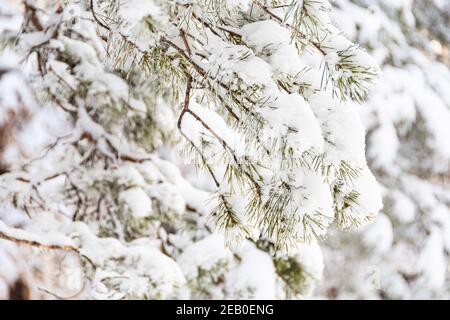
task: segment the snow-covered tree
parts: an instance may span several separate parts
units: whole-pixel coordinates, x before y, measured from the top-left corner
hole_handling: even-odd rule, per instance
[[[361,111],[367,130],[367,154],[370,166],[382,185],[385,206],[383,212],[374,223],[355,235],[336,235],[328,239],[325,257],[327,270],[322,292],[330,298],[382,298],[386,299],[449,298],[450,205],[450,97],[448,89],[450,85],[450,64],[448,43],[450,26],[450,2],[435,0],[426,1],[348,0],[335,0],[336,9],[332,19],[348,37],[368,48],[383,69],[383,80],[377,84]]]
[[[83,285],[76,297],[107,299],[140,298],[156,299],[179,298],[286,298],[308,295],[321,275],[323,264],[318,242],[325,237],[333,222],[340,230],[351,230],[373,220],[382,206],[378,185],[367,165],[365,157],[365,131],[358,114],[358,104],[365,100],[380,71],[375,61],[357,44],[349,40],[332,24],[330,3],[325,0],[212,0],[180,1],[154,0],[102,0],[36,1],[26,0],[16,12],[2,3],[2,13],[21,22],[19,30],[2,34],[4,56],[15,54],[20,59],[10,73],[1,72],[0,127],[10,138],[1,140],[0,211],[0,238],[24,246],[36,247],[40,252],[57,251],[75,257],[83,274]],[[206,192],[186,181],[186,171],[192,172],[192,163],[208,176]]]

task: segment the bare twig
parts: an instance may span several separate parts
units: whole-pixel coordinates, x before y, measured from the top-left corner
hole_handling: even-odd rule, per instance
[[[0,239],[10,241],[20,245],[24,245],[34,247],[41,249],[55,251],[60,251],[73,252],[75,253],[90,263],[95,269],[97,267],[91,259],[80,252],[79,248],[69,245],[62,245],[44,244],[34,240],[24,239],[19,238],[12,236],[0,231]]]

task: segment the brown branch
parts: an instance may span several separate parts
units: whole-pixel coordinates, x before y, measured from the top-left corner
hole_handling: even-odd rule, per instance
[[[172,47],[187,60],[197,73],[199,73],[202,77],[210,79],[218,82],[220,86],[228,92],[232,92],[228,85],[218,79],[216,79],[209,77],[207,72],[200,66],[189,56],[186,53],[186,52],[172,41],[162,36],[161,41],[167,44]],[[224,104],[226,108],[232,115],[235,119],[239,121],[239,118],[234,112],[228,105]],[[257,118],[255,114],[247,107],[243,106],[244,110],[256,118]],[[243,97],[248,103],[255,104],[247,97]],[[237,97],[231,97],[236,101],[237,101]],[[215,92],[220,95],[216,89]]]
[[[195,113],[189,109],[190,99],[190,95],[192,88],[192,77],[188,74],[187,83],[185,97],[182,111],[178,119],[177,125],[179,130],[181,130],[182,119],[186,113],[188,113],[193,116],[196,120],[200,122],[204,128],[211,132],[216,139],[220,141],[220,142],[232,155],[235,162],[237,163],[238,161],[233,149],[228,145],[226,141],[215,132],[206,122]]]
[[[96,13],[94,9],[94,0],[90,0],[90,10],[95,21],[101,26],[109,31],[111,31],[110,27],[106,25],[106,24],[99,20]]]
[[[190,57],[192,54],[188,41],[186,37],[186,31],[185,33],[184,29],[180,29],[180,34],[184,44],[187,52]]]
[[[25,245],[35,247],[42,249],[51,250],[72,251],[78,253],[76,254],[80,254],[79,249],[73,246],[67,245],[53,245],[43,244],[34,240],[22,239],[11,236],[1,231],[0,232],[0,239],[2,239],[10,241],[16,243],[20,245]]]
[[[195,144],[183,131],[181,127],[182,121],[182,119],[185,114],[185,113],[189,111],[190,95],[192,88],[192,76],[188,75],[185,95],[183,107],[183,109],[178,119],[178,121],[177,125],[181,135],[188,141],[190,145],[194,148],[201,158],[203,163],[207,169],[211,176],[217,188],[219,188],[220,184],[212,169],[207,162],[204,156],[204,155]]]
[[[222,38],[218,31],[214,29],[214,28],[211,24],[195,14],[196,13],[192,13],[193,17],[201,23],[206,27],[214,34],[219,37]],[[222,31],[226,32],[235,37],[239,39],[243,37],[238,33],[234,31],[230,30],[225,27],[218,25],[214,26]]]
[[[191,139],[186,136],[182,130],[181,125],[183,117],[186,113],[188,113],[193,116],[196,120],[200,122],[204,128],[211,132],[217,140],[219,140],[223,147],[230,152],[236,165],[239,165],[239,161],[234,151],[223,138],[218,135],[208,124],[195,113],[189,109],[190,97],[190,93],[192,89],[192,78],[189,74],[188,77],[187,84],[184,102],[183,109],[178,119],[177,126],[182,135],[200,155],[204,164],[205,164],[217,187],[221,186],[220,185],[212,170],[207,163],[202,152],[198,148]],[[246,170],[244,173],[254,185],[260,194],[260,186]]]
[[[85,259],[95,268],[97,267],[91,259],[80,252],[79,248],[69,245],[56,245],[44,244],[37,241],[17,238],[9,235],[1,231],[0,232],[0,239],[6,240],[15,243],[19,245],[24,245],[52,251],[58,251],[73,252]]]
[[[219,184],[211,168],[206,164],[206,160],[201,152],[195,145],[183,132],[181,128],[182,119],[186,113],[188,113],[193,116],[196,120],[200,122],[204,128],[211,132],[214,136],[222,145],[231,154],[236,165],[239,165],[239,161],[234,151],[223,138],[218,135],[208,124],[195,113],[189,109],[190,99],[190,93],[192,89],[192,76],[188,73],[187,80],[187,85],[184,102],[183,109],[178,119],[177,125],[179,130],[185,139],[187,139],[194,148],[201,156],[203,161],[211,175],[217,187],[219,187]],[[186,36],[186,32],[181,28],[180,34],[182,38],[188,54],[187,54],[180,48],[172,42],[169,43],[178,50],[189,62],[194,63],[190,57],[192,54]],[[258,193],[260,193],[260,187],[259,185],[248,172],[244,171],[245,174],[258,190]],[[239,121],[239,119],[235,113],[226,106],[227,110]],[[213,31],[212,27],[204,21],[204,25],[211,29]],[[224,88],[229,89],[226,85],[221,83]],[[199,70],[202,67],[198,66]],[[207,74],[205,71],[205,75]]]
[[[28,1],[23,1],[24,9],[25,7],[25,12],[28,13],[28,17],[27,17],[29,20],[39,32],[44,30],[44,28],[37,15],[38,8],[33,5]]]

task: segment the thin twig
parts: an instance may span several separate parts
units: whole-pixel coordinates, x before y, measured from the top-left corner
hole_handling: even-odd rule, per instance
[[[79,248],[69,245],[62,245],[44,244],[34,240],[22,239],[12,236],[0,231],[0,239],[10,241],[20,245],[24,245],[52,251],[59,251],[74,252],[81,257],[85,259],[95,268],[97,267],[91,259],[80,252]]]

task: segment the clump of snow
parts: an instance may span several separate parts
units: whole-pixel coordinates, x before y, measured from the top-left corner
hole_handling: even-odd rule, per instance
[[[270,299],[275,299],[275,291],[276,276],[275,269],[273,265],[272,258],[267,254],[256,248],[255,245],[247,241],[239,251],[239,255],[241,260],[238,266],[230,271],[227,277],[227,284],[226,282],[227,292],[235,299],[255,299],[259,300]]]
[[[357,168],[365,165],[365,130],[361,122],[356,105],[348,103],[346,104],[340,104],[333,100],[325,93],[319,93],[310,97],[310,104],[320,123],[325,142],[324,150],[328,160],[335,166],[339,167],[340,162],[344,160],[348,161],[353,167]]]
[[[321,248],[317,242],[313,242],[310,244],[303,244],[299,245],[298,250],[296,254],[298,260],[301,264],[306,272],[307,273],[314,278],[318,280],[322,279],[323,275],[324,266],[324,262]]]
[[[228,262],[231,260],[233,255],[231,251],[225,247],[223,236],[217,234],[213,234],[187,247],[177,260],[177,261],[187,278],[194,278],[198,276],[199,268],[205,270],[209,270],[214,267],[217,263],[224,262]]]
[[[151,216],[153,210],[152,207],[152,203],[150,199],[146,193],[141,188],[137,187],[133,187],[122,192],[119,197],[119,200],[125,202],[126,206],[130,211],[131,215],[136,218],[143,218]]]
[[[323,147],[323,140],[321,130],[319,124],[312,111],[308,103],[298,94],[280,94],[273,108],[270,106],[259,111],[268,121],[267,130],[280,136],[288,135],[287,145],[292,148],[299,155],[308,150],[312,150],[316,152],[321,152]],[[292,128],[294,132],[289,132]],[[266,135],[270,137],[271,134]]]
[[[71,235],[78,241],[81,252],[97,265],[92,291],[97,298],[113,297],[117,299],[126,298],[137,298],[144,299],[150,296],[161,299],[180,298],[186,298],[185,279],[181,270],[175,261],[158,250],[147,245],[131,244],[127,246],[121,244],[119,240],[112,238],[97,238],[87,226],[81,223],[76,223],[71,228]]]
[[[291,43],[291,33],[287,28],[280,25],[272,20],[265,20],[247,24],[240,30],[244,42],[258,53],[270,64],[273,70],[281,73],[294,75],[300,71],[304,66],[301,62],[298,51],[295,46]]]
[[[290,31],[273,20],[266,20],[262,21],[258,21],[253,23],[246,24],[241,30],[243,41],[252,47],[259,52],[264,50],[271,46],[276,47],[282,44],[290,43],[291,37]]]
[[[379,214],[373,223],[366,227],[362,232],[363,240],[366,246],[375,250],[379,253],[386,253],[390,249],[393,242],[393,228],[391,223],[388,217],[384,214]]]
[[[392,212],[395,216],[398,221],[402,223],[409,223],[413,221],[416,215],[416,207],[412,200],[402,192],[398,190],[394,190],[394,191],[390,193],[389,197],[391,197],[393,202],[392,208]]]
[[[298,189],[294,193],[294,205],[299,207],[298,208],[299,219],[295,226],[297,233],[304,236],[303,240],[308,242],[316,236],[324,236],[327,232],[328,227],[334,219],[333,201],[329,186],[326,184],[321,176],[316,174],[305,172],[303,170],[299,170],[296,175],[298,185]]]
[[[421,270],[424,274],[423,285],[433,290],[439,289],[443,286],[445,282],[448,265],[447,260],[444,254],[443,247],[443,240],[439,230],[433,229],[430,236],[428,238],[422,251],[421,251],[419,263]]]
[[[156,17],[162,14],[161,13],[160,9],[153,1],[131,0],[121,1],[119,7],[119,14],[124,20],[133,21],[138,21],[147,16],[154,16]]]
[[[351,185],[344,186],[340,192],[336,196],[339,210],[338,223],[339,227],[344,230],[354,228],[365,224],[365,223],[373,221],[383,207],[383,203],[379,187],[377,182],[371,171],[366,167],[360,170],[358,177],[353,180]],[[357,198],[349,204],[347,204],[346,198],[353,194]]]
[[[271,66],[262,59],[256,56],[248,47],[240,45],[231,46],[219,39],[212,38],[208,48],[211,52],[209,59],[208,71],[212,74],[221,74],[221,80],[227,83],[235,81],[234,75],[236,75],[247,85],[266,85],[271,82],[272,70]]]

